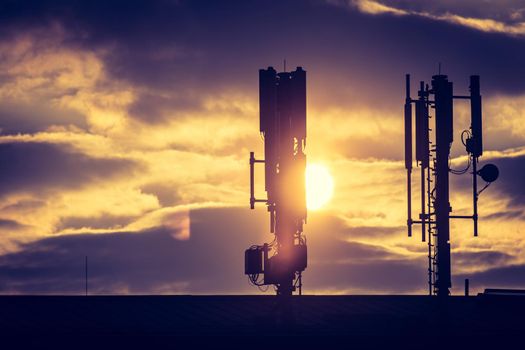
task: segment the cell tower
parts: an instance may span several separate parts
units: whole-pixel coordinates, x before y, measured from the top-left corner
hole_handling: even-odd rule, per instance
[[[305,147],[306,143],[306,72],[299,66],[295,71],[278,73],[272,68],[259,70],[260,114],[260,131],[264,139],[265,160],[255,159],[254,152],[250,152],[250,205],[253,210],[256,202],[266,203],[270,218],[270,232],[276,236],[272,242],[261,245],[254,245],[245,251],[245,273],[255,286],[274,285],[278,295],[288,296],[298,289],[300,295],[302,291],[302,280],[301,275],[307,266],[307,250],[303,227],[306,221],[305,169],[306,165]],[[254,194],[254,163],[265,163],[265,189],[268,199],[255,199]]]
[[[450,219],[472,219],[474,227],[474,236],[478,236],[478,195],[491,183],[497,179],[499,172],[495,165],[487,164],[478,171],[478,161],[483,152],[482,125],[482,113],[479,76],[470,76],[470,96],[454,96],[453,85],[444,74],[434,75],[430,87],[421,81],[417,100],[410,97],[410,75],[406,74],[406,97],[404,110],[405,116],[405,166],[407,171],[408,237],[412,236],[412,224],[421,224],[422,242],[428,241],[428,281],[429,295],[447,296],[450,294],[451,280]],[[450,167],[450,151],[453,140],[453,99],[463,99],[470,100],[471,112],[471,125],[469,130],[464,130],[461,134],[461,140],[468,154],[468,164],[463,170],[455,170]],[[451,215],[452,209],[449,199],[449,172],[458,175],[467,173],[472,168],[473,215]],[[416,164],[420,167],[421,209],[418,220],[412,220],[411,197],[411,175],[413,163],[412,154],[412,104],[415,104],[415,148]],[[430,136],[431,129],[429,107],[435,110],[434,126],[435,134],[433,140]],[[478,192],[477,176],[481,177],[486,183],[485,187]]]

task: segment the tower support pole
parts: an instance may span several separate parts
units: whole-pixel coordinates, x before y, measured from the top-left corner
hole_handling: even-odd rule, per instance
[[[449,166],[450,146],[452,142],[452,103],[453,99],[452,88],[452,83],[448,81],[447,77],[443,75],[433,76],[432,84],[435,96],[435,112],[436,116],[435,120],[436,138],[436,164],[435,205],[437,240],[437,277],[436,284],[438,296],[445,297],[450,294],[451,280],[450,237],[450,210],[451,212],[449,197]]]

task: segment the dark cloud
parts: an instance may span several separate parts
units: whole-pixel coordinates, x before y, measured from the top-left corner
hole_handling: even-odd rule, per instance
[[[394,235],[398,234],[404,237],[406,233],[406,226],[350,226],[346,223],[342,219],[335,215],[314,212],[310,214],[305,231],[307,235],[317,243],[324,244],[323,242],[324,232],[330,232],[331,237],[337,237],[338,240],[343,241],[361,239],[382,238],[391,237]],[[384,215],[378,215],[381,217]]]
[[[426,287],[426,259],[415,259],[407,257],[375,244],[370,244],[349,240],[385,237],[399,232],[400,227],[348,227],[337,217],[314,214],[306,228],[309,248],[309,266],[304,275],[304,279],[306,287],[322,290],[339,290],[343,289],[373,293],[385,293],[390,292],[397,293],[423,291]]]
[[[504,212],[499,212],[487,215],[484,215],[484,218],[488,220],[493,219],[521,219],[525,218],[525,214],[523,210],[507,210]]]
[[[378,157],[379,154],[382,159],[398,160],[402,160],[404,156],[402,146],[398,139],[399,138],[385,137],[384,138],[377,135],[371,135],[365,136],[355,135],[342,140],[338,140],[334,146],[335,149],[341,150],[341,153],[347,158],[351,158],[362,159]]]
[[[202,104],[198,97],[189,95],[182,96],[178,96],[171,94],[168,96],[161,96],[161,93],[156,94],[152,92],[139,94],[136,101],[132,104],[128,110],[131,117],[141,120],[147,123],[159,123],[176,117],[187,112],[202,109]]]
[[[166,291],[185,293],[258,293],[257,289],[249,284],[243,273],[243,262],[244,250],[253,244],[260,244],[273,238],[266,231],[268,222],[266,212],[262,210],[252,211],[245,209],[226,208],[222,209],[198,209],[189,212],[191,234],[188,240],[176,239],[177,231],[161,226],[138,232],[68,235],[52,237],[21,245],[18,252],[7,254],[0,257],[0,292],[43,293],[82,293],[84,286],[84,257],[88,255],[90,288],[93,293],[156,293]],[[335,290],[348,290],[364,293],[425,293],[427,286],[427,257],[413,258],[404,256],[377,245],[345,240],[338,232],[322,230],[320,219],[317,226],[308,227],[309,265],[304,275],[305,292]],[[511,262],[511,257],[503,253],[483,251],[476,253],[454,253],[453,264],[462,264],[463,259],[469,264],[499,264]],[[492,279],[493,273],[469,275],[477,283],[518,284],[518,279],[509,273]],[[325,217],[322,222],[333,228],[336,218]],[[461,286],[462,282],[456,282],[464,276],[458,274],[455,284]]]
[[[15,230],[15,231],[23,228],[27,226],[25,225],[20,223],[15,220],[5,219],[0,219],[0,229],[11,230]]]
[[[462,285],[465,278],[469,278],[472,286],[480,291],[485,288],[518,288],[525,289],[525,265],[510,265],[508,266],[498,267],[478,272],[466,274],[458,274],[455,279],[457,285]]]
[[[481,169],[486,164],[491,163],[496,165],[499,170],[499,178],[479,196],[481,204],[485,199],[485,195],[490,193],[510,199],[510,208],[505,212],[490,214],[489,218],[518,218],[523,216],[523,207],[525,204],[525,189],[523,186],[523,180],[525,177],[525,156],[518,156],[514,157],[495,157],[488,160],[481,159],[477,169]],[[451,175],[451,186],[452,190],[458,190],[472,192],[472,175],[468,173],[460,176]],[[478,175],[478,190],[480,190],[486,185]]]
[[[61,218],[55,229],[58,232],[65,229],[80,229],[84,228],[99,229],[105,229],[109,230],[123,227],[132,222],[137,217],[129,216],[117,216],[110,214],[105,213],[97,216],[85,217],[65,217]]]
[[[352,227],[347,230],[349,238],[355,237],[356,238],[376,238],[389,237],[393,236],[397,234],[404,234],[407,228],[403,226],[392,227],[370,226],[359,226],[357,227]]]
[[[267,215],[263,210],[252,212],[246,209],[202,209],[190,211],[191,233],[189,240],[174,239],[177,232],[165,227],[159,227],[138,232],[95,234],[65,235],[47,238],[20,246],[20,251],[0,256],[0,290],[4,292],[45,293],[82,293],[84,286],[84,257],[88,255],[90,288],[95,293],[114,293],[120,291],[128,291],[132,293],[149,293],[169,290],[190,293],[257,293],[257,289],[251,286],[243,274],[244,250],[253,244],[271,240],[271,235],[266,233]],[[350,288],[374,291],[409,291],[425,285],[424,265],[408,260],[381,247],[357,242],[345,242],[338,238],[335,232],[326,232],[321,236],[319,232],[309,232],[309,265],[304,279],[306,291],[336,288]]]
[[[308,287],[323,290],[352,290],[375,294],[380,293],[404,293],[424,290],[426,281],[426,262],[422,259],[415,259],[394,253],[382,247],[377,245],[346,241],[325,237],[322,239],[309,239],[309,267],[304,276],[304,280],[309,282]]]
[[[206,154],[218,157],[225,157],[234,156],[244,158],[247,153],[255,148],[260,146],[260,143],[250,135],[243,135],[245,136],[229,137],[221,144],[215,145],[211,147],[205,142],[198,144],[189,145],[185,142],[181,141],[182,142],[174,141],[169,143],[168,148],[174,150],[185,152],[189,152],[202,154]],[[223,180],[215,177],[210,177],[206,179],[208,184],[221,184]]]
[[[311,264],[304,276],[305,281],[311,282],[311,287],[323,290],[352,290],[367,294],[396,293],[412,293],[416,292],[423,293],[426,287],[426,268],[425,261],[405,259],[399,260],[369,260],[364,263],[349,261],[343,264],[332,264],[328,267]]]
[[[92,158],[84,154],[70,150],[66,145],[32,142],[18,142],[0,144],[0,163],[2,170],[0,174],[0,195],[16,192],[44,192],[60,188],[77,188],[98,179],[106,179],[123,174],[130,175],[140,166],[131,160],[104,158]]]
[[[496,251],[477,251],[473,252],[467,251],[458,251],[452,253],[452,259],[455,264],[462,266],[470,267],[491,266],[495,266],[508,265],[514,258],[513,256],[502,252]]]
[[[482,32],[452,24],[408,16],[370,16],[332,6],[323,1],[242,1],[222,2],[194,1],[116,2],[106,3],[82,1],[74,2],[53,1],[32,3],[6,2],[0,8],[4,21],[4,33],[23,30],[55,21],[62,24],[67,30],[66,44],[92,50],[108,48],[104,59],[111,76],[155,92],[142,94],[132,108],[132,114],[146,121],[159,121],[158,104],[165,104],[157,92],[162,90],[175,101],[168,103],[174,110],[193,108],[196,104],[189,99],[177,102],[176,96],[189,91],[203,95],[233,87],[246,92],[255,99],[257,95],[257,69],[269,65],[281,66],[282,59],[287,58],[290,67],[302,64],[309,72],[310,101],[350,107],[371,106],[385,110],[400,109],[403,98],[403,73],[412,72],[415,79],[428,78],[436,72],[438,61],[456,83],[458,93],[468,89],[468,74],[481,74],[484,93],[522,93],[525,89],[525,74],[521,68],[525,57],[524,39]],[[287,16],[276,15],[276,9]]]
[[[442,62],[444,69],[457,83],[458,91],[467,90],[469,74],[481,74],[485,93],[493,91],[514,92],[523,91],[525,87],[521,66],[525,55],[523,40],[502,35],[482,33],[471,29],[421,18],[371,17],[329,6],[323,2],[280,1],[276,4],[254,1],[206,4],[196,1],[179,3],[174,7],[156,4],[175,17],[168,20],[157,11],[154,22],[136,37],[135,32],[143,29],[144,19],[138,20],[129,14],[127,32],[104,30],[104,23],[89,21],[85,24],[94,35],[113,36],[120,47],[108,62],[114,75],[141,85],[169,88],[197,88],[201,93],[217,90],[228,85],[251,91],[256,84],[256,70],[269,64],[280,66],[283,58],[287,58],[290,66],[303,64],[309,72],[310,88],[314,103],[320,99],[340,105],[372,105],[385,109],[393,108],[393,102],[402,101],[404,72],[413,72],[415,79],[428,78],[437,71],[437,63]],[[174,57],[159,61],[155,53],[168,50],[180,53]],[[275,16],[275,7],[282,13],[293,13],[293,16]],[[131,56],[130,51],[151,53]],[[514,55],[501,55],[511,51]],[[432,39],[432,49],[428,49]]]
[[[126,290],[132,293],[150,293],[165,290],[177,290],[177,283],[181,292],[204,293],[256,292],[249,285],[243,274],[243,264],[244,250],[252,244],[264,238],[260,228],[264,227],[262,216],[255,213],[248,214],[248,210],[225,209],[194,210],[190,213],[191,229],[191,236],[189,240],[179,240],[174,238],[176,232],[163,226],[139,232],[68,235],[47,238],[31,243],[22,245],[19,252],[0,256],[0,288],[3,292],[48,293],[81,293],[84,287],[84,257],[88,256],[90,289],[95,293],[113,293]]]
[[[174,183],[164,182],[162,183],[150,183],[142,186],[141,189],[142,192],[156,196],[160,203],[163,207],[172,206],[180,204],[181,200],[180,196],[177,192],[177,187]]]
[[[14,212],[21,212],[32,211],[42,207],[46,205],[46,203],[44,200],[32,199],[23,199],[11,204],[9,204],[3,207],[2,208],[3,211]]]
[[[42,99],[33,103],[10,103],[3,100],[0,106],[0,135],[7,135],[25,133],[34,133],[48,129],[51,125],[62,126],[74,125],[78,127],[86,129],[87,125],[84,117],[77,112],[71,110],[65,111],[61,111],[50,107],[48,101]]]
[[[357,242],[340,240],[330,237],[323,240],[325,242],[320,242],[316,240],[311,244],[312,248],[310,250],[311,254],[310,257],[314,262],[324,264],[344,264],[350,261],[361,263],[371,261],[398,259],[402,258],[402,255],[393,253],[386,249],[376,245]],[[328,251],[332,253],[329,255],[325,255]]]
[[[511,199],[511,205],[522,209],[525,204],[525,188],[523,185],[523,180],[525,177],[525,156],[520,156],[516,157],[512,157],[495,159],[491,160],[499,169],[500,174],[498,180],[492,184],[488,190],[492,191],[496,191]]]
[[[130,289],[152,286],[147,283],[158,278],[159,274],[166,272],[167,265],[174,262],[181,264],[178,260],[184,248],[170,244],[173,240],[169,233],[160,229],[142,234],[125,233],[96,235],[75,235],[59,236],[45,239],[29,244],[24,245],[21,252],[5,255],[0,258],[1,288],[4,292],[41,293],[53,292],[58,293],[72,293],[82,291],[83,285],[84,257],[88,255],[89,263],[90,284],[92,291],[109,292],[116,292],[121,285],[129,285]],[[159,257],[167,258],[172,254],[176,254],[174,259],[162,262]],[[169,256],[164,249],[171,249]],[[138,286],[134,283],[140,283],[142,279],[142,284]]]

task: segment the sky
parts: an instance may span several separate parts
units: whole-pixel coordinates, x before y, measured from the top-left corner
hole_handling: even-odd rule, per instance
[[[471,222],[451,222],[453,294],[461,294],[465,277],[475,293],[489,287],[525,288],[525,123],[525,5],[519,0],[441,0],[418,2],[404,0],[156,1],[4,1],[0,6],[0,294],[80,294],[84,292],[84,258],[88,256],[90,294],[260,294],[243,274],[245,248],[271,240],[265,208],[249,210],[249,151],[261,157],[264,145],[259,134],[258,69],[272,66],[282,71],[284,58],[288,67],[302,66],[307,72],[308,115],[307,162],[325,165],[334,179],[334,196],[323,209],[309,213],[305,229],[309,250],[309,265],[303,276],[305,294],[424,294],[427,290],[427,247],[416,233],[409,239],[406,233],[406,185],[403,156],[404,75],[412,74],[414,91],[418,80],[429,81],[440,69],[453,81],[456,94],[468,94],[469,75],[480,74],[483,99],[485,151],[480,164],[493,163],[500,168],[500,178],[480,196],[479,237],[473,237]],[[467,161],[458,136],[469,127],[469,105],[456,102],[452,166],[459,168]],[[451,200],[455,215],[467,215],[471,210],[470,176],[452,176]],[[262,173],[257,172],[257,195],[262,197]]]

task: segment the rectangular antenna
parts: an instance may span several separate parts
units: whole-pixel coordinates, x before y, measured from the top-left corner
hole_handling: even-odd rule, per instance
[[[268,193],[269,202],[273,200],[274,188],[275,167],[277,162],[275,144],[277,141],[277,98],[277,73],[271,66],[266,69],[259,69],[259,94],[260,116],[260,132],[263,133],[265,140],[265,151],[264,149],[266,163],[265,166],[265,189]]]
[[[410,92],[410,76],[408,73],[406,76],[406,96],[404,108],[405,141],[405,167],[407,170],[407,222],[408,236],[411,237],[412,235],[412,228],[411,205],[411,182],[412,158],[412,110]]]
[[[271,66],[267,70],[263,69],[259,69],[259,88],[260,122],[260,132],[265,133],[273,120],[275,114],[276,104],[276,72]]]
[[[472,144],[471,151],[474,157],[479,157],[483,154],[482,131],[482,113],[480,89],[480,76],[474,75],[470,77],[470,90],[471,112],[471,120]]]
[[[420,185],[421,191],[420,195],[421,201],[421,212],[420,216],[421,222],[421,227],[422,241],[426,241],[426,222],[425,179],[425,170],[429,165],[429,134],[428,109],[426,101],[426,93],[424,83],[425,82],[421,81],[418,93],[419,98],[416,102],[416,116],[415,120],[416,124],[416,161],[418,161],[420,165],[421,181]]]
[[[406,76],[406,96],[404,108],[404,115],[405,137],[405,167],[407,170],[411,170],[413,161],[412,158],[412,110],[410,94],[410,76],[408,73]]]
[[[415,121],[416,125],[415,130],[416,128],[416,161],[420,162],[421,168],[427,168],[429,164],[429,131],[428,108],[426,101],[426,93],[424,85],[424,82],[420,82],[420,89],[418,93],[419,98],[416,102],[416,114]]]
[[[297,67],[295,71],[291,72],[291,83],[290,87],[291,101],[291,126],[290,131],[294,141],[294,163],[292,172],[296,174],[292,176],[297,180],[293,182],[294,193],[296,214],[297,216],[306,218],[307,214],[306,203],[306,189],[304,171],[306,164],[306,157],[304,153],[304,149],[306,141],[306,119],[307,98],[306,83],[306,71],[301,67]]]
[[[249,162],[250,166],[250,209],[254,210],[255,206],[255,202],[254,187],[254,169],[255,161],[254,152],[250,152],[250,158]]]
[[[454,121],[453,114],[453,83],[449,81],[446,85],[445,106],[446,111],[447,115],[449,133],[450,139],[449,137],[449,142],[452,143],[453,141],[453,119]]]
[[[292,124],[292,132],[298,140],[304,140],[306,136],[306,71],[301,68],[303,67],[298,67],[295,71],[291,72],[291,88],[292,118],[291,122]]]

